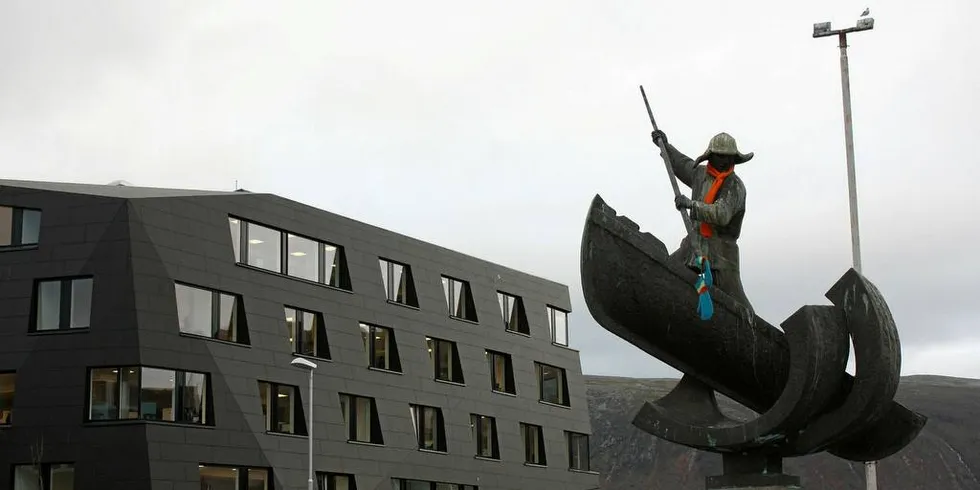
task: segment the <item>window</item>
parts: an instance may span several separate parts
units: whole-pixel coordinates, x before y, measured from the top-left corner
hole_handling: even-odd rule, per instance
[[[224,466],[204,464],[199,464],[199,473],[201,488],[209,490],[271,490],[270,485],[271,478],[269,469],[264,468]]]
[[[564,369],[536,362],[535,367],[539,385],[539,400],[544,402],[566,406],[570,406],[567,383]]]
[[[89,369],[89,399],[88,421],[132,420],[136,419],[206,425],[213,425],[210,416],[212,409],[211,389],[208,374],[149,367],[127,366],[94,368]]]
[[[427,349],[434,368],[434,379],[442,381],[464,384],[464,379],[461,364],[457,350],[456,343],[431,337],[426,337]]]
[[[307,435],[303,408],[298,387],[290,385],[268,382],[258,381],[262,411],[266,424],[266,430],[270,432],[300,435]]]
[[[442,410],[438,407],[434,407],[414,404],[410,404],[410,409],[417,438],[417,444],[419,449],[443,452],[447,452],[447,447]]]
[[[566,434],[568,446],[569,466],[570,469],[582,471],[590,471],[590,459],[589,436],[585,434],[570,432],[566,431]]]
[[[568,336],[567,313],[566,311],[558,309],[552,306],[547,306],[548,317],[552,343],[565,346],[568,346]]]
[[[317,476],[318,486],[318,490],[356,490],[356,480],[354,476],[355,475],[335,473],[318,473]]]
[[[545,454],[545,450],[543,434],[541,426],[523,423],[520,424],[521,430],[522,440],[525,450],[525,463],[529,464],[545,466],[547,464]]]
[[[478,490],[478,486],[473,485],[449,483],[409,479],[393,478],[393,490]]]
[[[414,284],[411,267],[407,265],[381,258],[379,261],[387,301],[414,307],[419,307],[418,300]]]
[[[442,276],[442,283],[447,303],[451,317],[475,322],[478,321],[474,302],[470,286],[468,282],[445,276]]]
[[[386,327],[360,323],[363,343],[369,367],[377,369],[395,372],[401,372],[400,360],[393,330]]]
[[[516,394],[516,389],[512,361],[511,356],[503,353],[487,350],[486,355],[490,365],[492,390],[498,392],[512,394]]]
[[[476,444],[476,456],[484,458],[495,459],[500,459],[495,418],[488,416],[476,414],[471,414],[471,424],[474,440]]]
[[[182,333],[214,339],[249,345],[249,338],[246,326],[246,317],[242,300],[240,296],[175,282],[175,294],[179,329]]]
[[[348,441],[378,444],[384,444],[375,398],[340,393],[342,415],[348,431]]]
[[[32,331],[49,331],[88,328],[90,324],[93,286],[93,279],[89,277],[79,277],[49,280],[40,280],[36,282],[35,287],[32,327]]]
[[[14,465],[13,470],[14,481],[13,490],[73,490],[75,481],[73,464],[40,463],[36,465],[30,464]]]
[[[250,222],[229,216],[230,233],[236,262],[273,272],[346,290],[351,290],[351,284],[343,247]]]
[[[15,383],[16,373],[0,373],[0,426],[12,424],[12,413],[14,401],[15,389]]]
[[[30,246],[38,244],[41,218],[41,211],[16,207],[0,206],[0,249]]]
[[[530,335],[529,324],[527,319],[523,301],[521,297],[498,291],[498,302],[500,306],[505,328],[508,331],[519,333],[526,335]]]
[[[330,359],[330,353],[326,330],[322,314],[297,308],[286,306],[284,310],[289,334],[289,339],[294,353],[302,355],[326,359]]]

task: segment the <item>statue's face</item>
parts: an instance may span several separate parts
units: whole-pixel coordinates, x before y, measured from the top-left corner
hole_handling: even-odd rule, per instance
[[[710,164],[715,168],[720,171],[726,171],[734,165],[735,161],[735,155],[724,155],[712,154],[709,159]]]

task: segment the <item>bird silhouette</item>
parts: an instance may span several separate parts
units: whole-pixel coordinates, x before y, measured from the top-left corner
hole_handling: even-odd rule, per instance
[[[861,17],[864,17],[869,15],[870,13],[870,8],[866,8],[861,15]]]

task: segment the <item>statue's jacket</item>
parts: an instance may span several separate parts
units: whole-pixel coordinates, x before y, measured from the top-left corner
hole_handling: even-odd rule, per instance
[[[732,273],[737,277],[739,270],[739,250],[737,244],[745,211],[746,191],[744,184],[735,172],[727,176],[712,204],[705,203],[704,199],[714,181],[714,177],[708,174],[706,164],[699,164],[669,143],[666,146],[674,173],[677,178],[692,189],[691,198],[694,202],[690,214],[694,225],[694,232],[683,239],[675,256],[683,257],[690,267],[698,269],[695,260],[699,254],[707,255],[713,269]],[[712,229],[712,236],[704,237],[698,231],[702,222],[709,224]]]

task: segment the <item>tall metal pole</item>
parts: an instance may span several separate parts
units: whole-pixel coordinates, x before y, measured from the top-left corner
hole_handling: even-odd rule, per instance
[[[309,369],[309,412],[308,421],[309,447],[308,451],[309,465],[308,469],[309,473],[308,480],[308,490],[314,490],[314,469],[313,465],[314,443],[314,418],[313,414],[314,406],[313,400],[314,392],[314,369]]]
[[[840,32],[839,37],[840,59],[845,138],[845,144],[849,198],[851,237],[853,267],[858,273],[862,272],[856,184],[856,174],[854,160],[854,149],[851,102],[850,93],[846,32]]]

